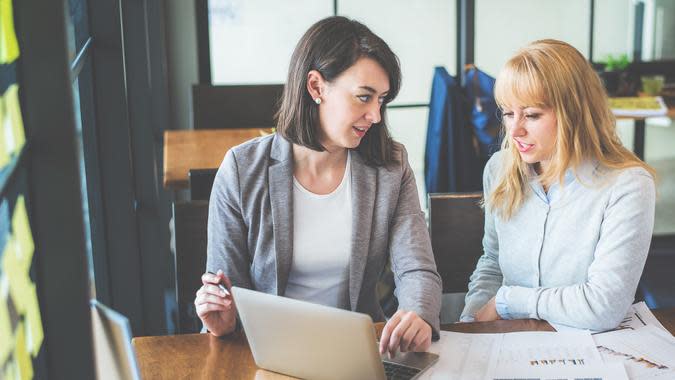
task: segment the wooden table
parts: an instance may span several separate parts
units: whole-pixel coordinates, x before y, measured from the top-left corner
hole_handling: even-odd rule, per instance
[[[257,368],[244,335],[238,334],[224,338],[216,338],[209,334],[187,334],[183,335],[133,338],[133,341],[141,373],[143,379],[226,379],[291,379],[285,376]],[[443,325],[442,330],[468,333],[499,333],[521,331],[555,331],[547,322],[534,320],[514,320],[480,323],[467,323]],[[671,333],[675,335],[675,308],[652,311],[654,314]],[[383,324],[376,324],[379,333]]]
[[[196,169],[219,168],[226,152],[231,148],[253,138],[265,135],[273,131],[269,128],[246,128],[241,129],[193,130],[173,130],[164,132],[164,176],[163,181],[164,187],[173,190],[184,189],[188,187],[188,170]]]

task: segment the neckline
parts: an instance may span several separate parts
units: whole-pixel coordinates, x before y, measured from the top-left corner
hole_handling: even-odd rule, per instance
[[[298,181],[293,174],[293,182],[295,187],[299,190],[305,194],[314,198],[322,199],[331,197],[338,193],[344,188],[351,173],[351,151],[347,150],[348,155],[343,176],[340,183],[334,190],[327,194],[317,194],[307,189]]]

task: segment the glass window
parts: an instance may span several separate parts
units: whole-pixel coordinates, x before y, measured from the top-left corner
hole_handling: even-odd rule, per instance
[[[518,49],[535,40],[547,38],[552,38],[562,40],[574,46],[583,54],[587,55],[589,50],[590,8],[588,0],[550,0],[546,1],[532,0],[514,0],[510,1],[492,0],[476,0],[475,7],[475,64],[480,68],[491,75],[496,76],[502,66]]]
[[[423,209],[426,209],[426,190],[424,182],[424,162],[428,113],[428,107],[416,107],[414,108],[409,108],[387,109],[387,115],[389,128],[393,138],[405,145],[408,155],[408,160],[414,173],[416,179],[420,203]]]
[[[95,300],[96,296],[93,252],[92,247],[91,221],[89,205],[89,200],[87,188],[87,176],[85,168],[85,163],[83,139],[82,126],[82,117],[79,86],[79,78],[72,83],[75,113],[76,131],[76,143],[78,150],[78,163],[80,175],[80,184],[82,200],[82,207],[86,248],[88,260],[88,265],[90,280],[90,297]]]
[[[393,104],[429,103],[434,66],[445,66],[450,73],[454,73],[456,64],[456,2],[444,0],[429,0],[418,2],[412,2],[404,0],[376,0],[365,2],[357,0],[339,0],[337,13],[360,21],[385,40],[400,59],[403,77],[401,90]]]
[[[209,29],[212,79],[212,84],[246,84],[285,83],[289,62],[294,47],[305,31],[315,22],[333,14],[333,2],[329,0],[286,0],[282,2],[271,2],[264,0],[209,0]]]
[[[70,22],[68,25],[69,51],[71,55],[70,59],[73,60],[76,55],[76,52],[79,52],[89,37],[89,33],[87,9],[87,4],[86,0],[68,0],[70,15]]]

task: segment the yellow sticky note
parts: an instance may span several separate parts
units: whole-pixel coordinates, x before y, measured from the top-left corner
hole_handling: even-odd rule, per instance
[[[10,124],[9,128],[10,128],[14,144],[13,149],[10,153],[18,154],[25,143],[25,134],[21,111],[18,93],[19,88],[17,84],[11,84],[3,96],[5,105],[6,118]]]
[[[0,345],[0,366],[5,363],[14,346],[14,342],[11,330],[11,324],[8,307],[7,308],[8,296],[8,280],[4,275],[0,275],[0,342],[3,342]]]
[[[23,195],[19,195],[15,204],[12,217],[12,234],[18,244],[18,252],[20,264],[23,271],[27,274],[30,266],[34,250],[34,243],[30,227],[29,220],[25,204],[25,199]]]
[[[15,343],[14,358],[17,363],[21,380],[22,379],[33,379],[33,373],[32,360],[26,346],[24,323],[20,321],[15,331]]]
[[[10,157],[8,153],[6,147],[5,140],[0,134],[0,169],[1,169],[6,166],[9,162],[10,161]]]
[[[6,114],[4,111],[4,104],[0,100],[0,169],[9,163],[10,157],[10,153],[8,148],[7,139],[5,132],[5,125],[4,118]]]
[[[5,365],[4,378],[5,379],[18,379],[20,378],[16,367],[16,363],[14,361],[10,361]]]
[[[19,57],[19,49],[14,27],[12,0],[0,0],[0,64],[10,63]]]
[[[27,348],[33,357],[37,357],[44,337],[38,300],[35,284],[31,283],[30,290],[29,289],[30,294],[28,299],[26,302],[26,322],[27,334],[26,336]]]
[[[30,294],[30,288],[31,282],[28,273],[19,257],[16,253],[16,244],[11,240],[15,239],[11,235],[5,247],[2,259],[2,269],[9,282],[9,293],[18,313],[21,315],[25,314],[27,307],[26,302]]]

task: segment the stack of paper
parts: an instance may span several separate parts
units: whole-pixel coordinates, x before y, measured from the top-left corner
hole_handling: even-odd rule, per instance
[[[630,379],[640,380],[645,379],[675,379],[675,339],[654,316],[643,301],[632,305],[631,309],[618,328],[612,331],[594,334],[593,338],[600,353],[606,363],[615,362],[623,363]]]
[[[424,379],[533,379],[538,378],[573,379],[584,378],[621,380],[627,378],[622,363],[605,364],[589,332],[526,332],[502,334],[470,334],[450,332],[441,332],[441,339],[432,345],[430,351],[439,354],[439,361],[420,377]]]
[[[666,115],[668,110],[663,100],[659,95],[655,97],[624,97],[610,98],[609,101],[614,116],[637,117],[642,117],[661,116]]]
[[[432,344],[430,351],[439,355],[439,361],[431,368],[422,374],[421,379],[577,379],[581,378],[618,380],[623,379],[675,379],[675,339],[654,316],[643,302],[633,305],[620,325],[614,331],[592,334],[588,331],[556,326],[557,332],[522,332],[502,334],[470,334],[442,331],[440,340]]]

